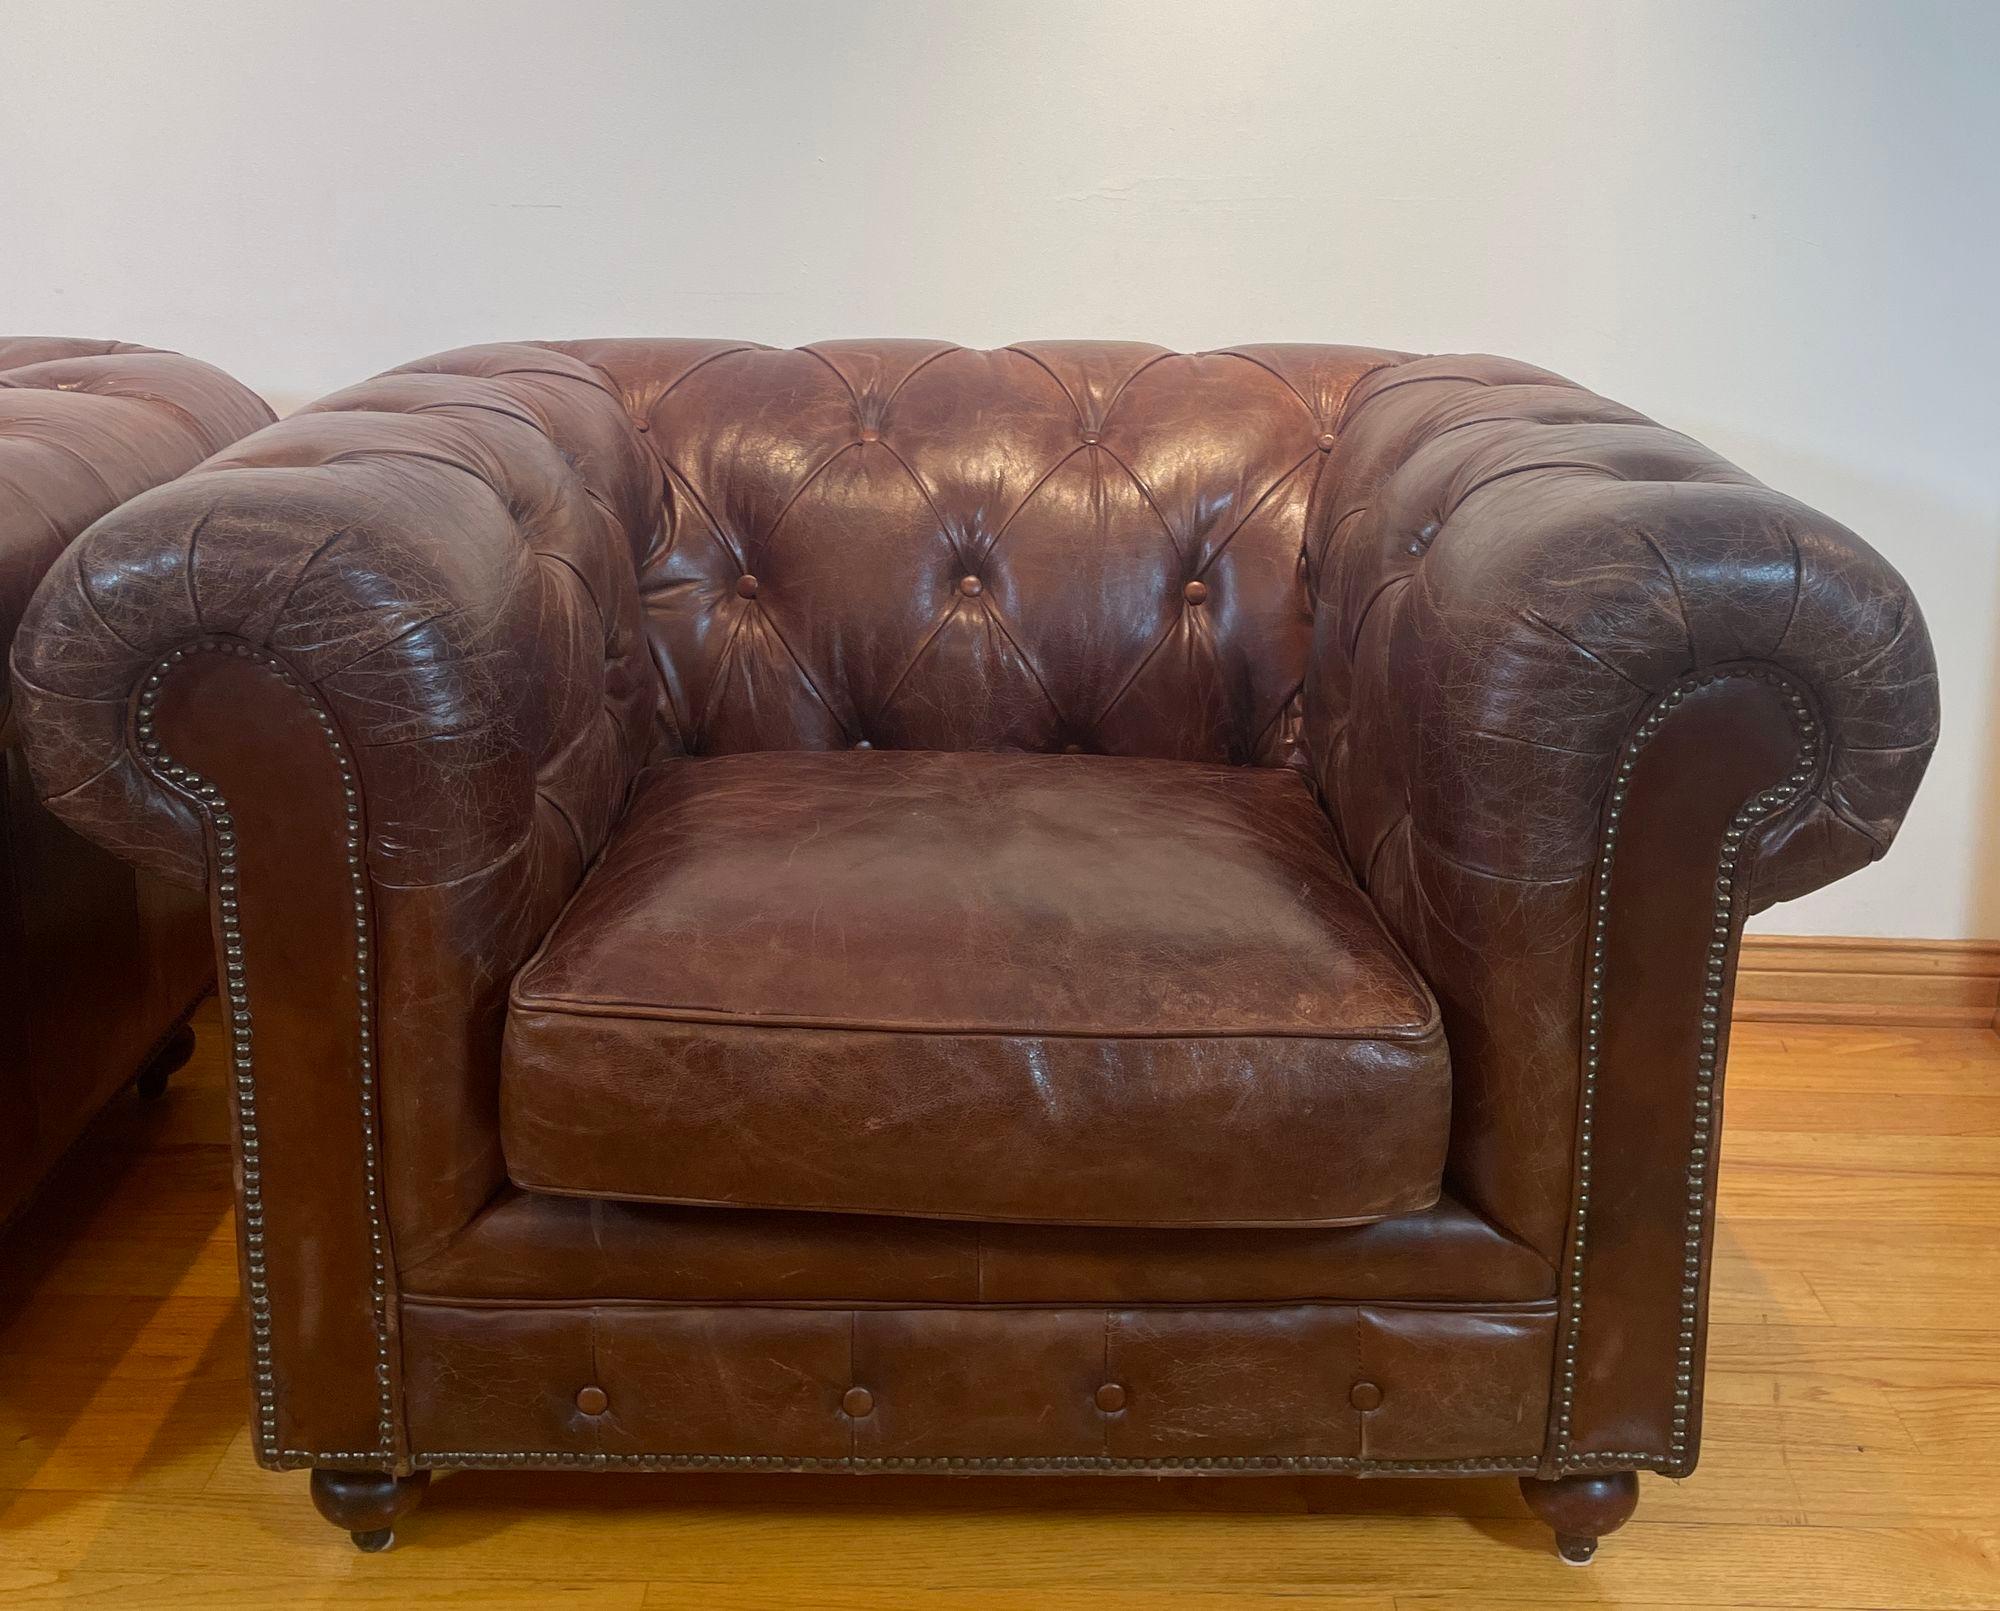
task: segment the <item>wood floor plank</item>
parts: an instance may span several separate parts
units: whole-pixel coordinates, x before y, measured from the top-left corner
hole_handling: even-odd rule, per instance
[[[1012,1593],[1035,1605],[1087,1588],[1168,1599],[1203,1581],[1249,1594],[1359,1598],[1438,1593],[1474,1584],[1497,1603],[1592,1604],[1600,1594],[1719,1600],[1753,1589],[1765,1604],[1793,1607],[1991,1607],[2000,1572],[2000,1536],[1982,1526],[1633,1522],[1587,1575],[1566,1570],[1548,1550],[1545,1529],[1530,1519],[1271,1513],[1154,1508],[1141,1493],[1119,1508],[1079,1509],[1046,1492],[1026,1504],[930,1506],[915,1492],[864,1505],[670,1504],[671,1479],[644,1502],[590,1503],[598,1478],[584,1478],[564,1497],[539,1484],[514,1501],[485,1492],[442,1494],[403,1547],[367,1562],[300,1505],[271,1501],[242,1506],[236,1526],[216,1527],[210,1506],[151,1493],[95,1496],[21,1494],[0,1510],[14,1568],[51,1572],[129,1569],[130,1552],[191,1577],[286,1576],[311,1559],[342,1576],[402,1584],[418,1600],[436,1583],[515,1585],[562,1570],[572,1582],[620,1583],[640,1561],[695,1603],[748,1588],[790,1592],[801,1605],[825,1597],[925,1593],[947,1605],[953,1595]]]
[[[1732,1145],[1757,1132],[1810,1132],[1823,1135],[1909,1135],[1931,1137],[2000,1137],[2000,1090],[1988,1089],[1978,1094],[1912,1094],[1904,1091],[1848,1090],[1830,1079],[1805,1102],[1795,1090],[1737,1086],[1726,1095],[1726,1133]]]
[[[0,1604],[11,1608],[83,1607],[117,1611],[262,1611],[266,1608],[391,1607],[407,1611],[412,1602],[408,1584],[383,1580],[215,1573],[197,1579],[176,1574],[126,1571],[34,1572],[0,1568]],[[644,1581],[579,1583],[558,1577],[511,1584],[426,1584],[421,1603],[423,1607],[441,1606],[456,1611],[536,1611],[543,1607],[589,1607],[591,1611],[638,1611],[649,1603]]]
[[[1582,1573],[1561,1567],[1510,1481],[976,1479],[484,1473],[444,1475],[392,1553],[363,1557],[311,1510],[302,1475],[262,1473],[251,1461],[218,1039],[210,1016],[196,1058],[160,1104],[120,1103],[0,1249],[0,1606],[177,1610],[401,1605],[878,1611],[1150,1611],[1166,1605],[1420,1611],[1609,1605],[1658,1611],[1906,1611],[2000,1607],[2000,1174],[2000,1037],[1991,1032],[1742,1024],[1734,1035],[1713,1290],[1704,1454],[1690,1480],[1644,1479],[1639,1514]]]
[[[2000,1239],[1965,1227],[1808,1217],[1810,1202],[1800,1200],[1796,1217],[1784,1219],[1725,1218],[1718,1228],[1716,1269],[1742,1292],[1753,1292],[1760,1280],[1779,1293],[1803,1279],[1833,1324],[1912,1330],[2000,1330]],[[1807,1323],[1811,1313],[1802,1305],[1764,1316],[1733,1314],[1728,1319],[1780,1318]]]

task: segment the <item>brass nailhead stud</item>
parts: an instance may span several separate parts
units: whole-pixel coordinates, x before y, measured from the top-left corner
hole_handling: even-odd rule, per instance
[[[1116,1413],[1124,1408],[1127,1400],[1126,1390],[1119,1383],[1105,1383],[1096,1390],[1095,1402],[1099,1410],[1107,1414]]]
[[[1350,1402],[1355,1409],[1365,1412],[1378,1408],[1383,1400],[1383,1393],[1378,1385],[1370,1381],[1363,1380],[1354,1384],[1350,1393]]]
[[[736,585],[736,591],[739,596],[745,599],[750,599],[757,596],[759,589],[758,579],[754,575],[746,574],[740,577]]]
[[[593,1416],[601,1414],[608,1408],[608,1396],[600,1386],[588,1385],[579,1390],[575,1400],[577,1408],[584,1414]]]
[[[873,1396],[865,1387],[851,1387],[844,1395],[841,1404],[842,1409],[849,1417],[857,1419],[867,1417],[873,1410]]]

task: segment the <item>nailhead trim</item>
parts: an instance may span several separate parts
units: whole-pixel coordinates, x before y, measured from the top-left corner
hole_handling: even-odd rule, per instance
[[[1485,1457],[1456,1460],[1398,1461],[1332,1456],[1185,1456],[1144,1458],[1101,1456],[995,1457],[805,1457],[777,1455],[644,1454],[624,1455],[554,1451],[495,1453],[456,1451],[414,1454],[413,1466],[494,1469],[526,1467],[668,1470],[729,1469],[808,1471],[929,1471],[1008,1472],[1103,1471],[1295,1472],[1318,1471],[1385,1474],[1531,1473],[1539,1467],[1534,1457]]]
[[[137,746],[146,766],[166,783],[194,800],[210,822],[222,951],[222,988],[230,1027],[238,1151],[242,1167],[242,1210],[258,1448],[265,1463],[382,1461],[394,1453],[395,1404],[389,1326],[389,1256],[378,1150],[371,963],[372,945],[367,899],[359,793],[352,765],[329,712],[309,688],[277,657],[230,640],[205,640],[175,650],[155,665],[140,687],[135,724]],[[279,1447],[255,1072],[253,1023],[240,918],[238,853],[233,815],[219,788],[166,754],[154,735],[153,713],[161,687],[174,667],[197,653],[227,654],[257,664],[306,701],[338,766],[343,797],[344,847],[351,903],[365,1203],[373,1264],[372,1297],[378,1396],[378,1448],[370,1454],[313,1454]]]
[[[1792,803],[1812,780],[1820,757],[1820,727],[1799,687],[1774,669],[1755,665],[1689,677],[1661,696],[1647,712],[1620,756],[1598,858],[1586,990],[1585,1053],[1578,1137],[1573,1234],[1566,1264],[1566,1296],[1558,1379],[1555,1463],[1558,1472],[1648,1465],[1679,1476],[1691,1467],[1689,1438],[1710,1164],[1714,1151],[1714,1098],[1721,1033],[1722,997],[1733,917],[1736,873],[1745,841],[1754,825]],[[1780,786],[1757,793],[1736,812],[1724,834],[1717,874],[1703,988],[1692,1141],[1688,1165],[1673,1414],[1666,1452],[1584,1452],[1570,1447],[1579,1339],[1584,1309],[1584,1270],[1590,1208],[1594,1111],[1600,1064],[1609,898],[1619,827],[1636,758],[1690,692],[1732,678],[1750,678],[1780,690],[1801,738],[1793,769]]]
[[[325,707],[278,658],[236,642],[206,640],[176,650],[155,665],[141,687],[136,724],[139,751],[151,771],[198,803],[212,830],[223,955],[223,990],[231,1029],[259,1449],[269,1464],[373,1465],[393,1456],[395,1411],[388,1322],[389,1270],[377,1140],[370,935],[358,791],[351,763]],[[1658,699],[1621,755],[1600,851],[1588,976],[1584,1081],[1579,1129],[1575,1226],[1569,1255],[1555,1459],[1558,1471],[1651,1465],[1672,1470],[1686,1467],[1717,1059],[1721,995],[1734,902],[1734,878],[1744,839],[1751,826],[1797,799],[1818,761],[1818,727],[1802,694],[1788,679],[1766,668],[1743,668],[1687,679]],[[260,664],[308,701],[340,770],[353,912],[365,1190],[371,1244],[380,1444],[374,1451],[315,1452],[279,1448],[250,1009],[238,901],[238,865],[233,815],[217,787],[166,755],[153,735],[152,713],[167,673],[192,653],[225,653]],[[1782,786],[1761,792],[1737,812],[1724,836],[1705,981],[1688,1186],[1672,1435],[1667,1453],[1573,1451],[1570,1445],[1587,1239],[1594,1106],[1600,1059],[1609,893],[1619,825],[1635,758],[1689,692],[1730,677],[1752,677],[1782,690],[1803,738],[1795,767]],[[1451,1461],[1384,1461],[1332,1456],[1194,1457],[813,1457],[676,1454],[614,1455],[550,1451],[495,1454],[458,1451],[414,1455],[417,1466],[696,1469],[1060,1471],[1065,1470],[1259,1470],[1403,1473],[1529,1472],[1539,1468],[1534,1459],[1488,1457]]]

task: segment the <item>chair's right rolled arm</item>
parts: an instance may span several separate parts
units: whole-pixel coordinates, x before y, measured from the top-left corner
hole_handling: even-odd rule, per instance
[[[1564,1312],[1550,1472],[1620,1464],[1684,1471],[1693,1461],[1716,1130],[1737,946],[1748,913],[1826,884],[1884,853],[1916,789],[1938,732],[1936,668],[1921,614],[1897,572],[1849,530],[1764,486],[1684,436],[1544,372],[1495,358],[1424,358],[1374,371],[1348,399],[1329,482],[1307,542],[1316,636],[1303,702],[1307,746],[1352,867],[1440,997],[1454,1066],[1453,1189],[1561,1266]]]
[[[1826,725],[1813,786],[1757,833],[1752,873],[1757,907],[1815,890],[1883,854],[1914,792],[1937,735],[1936,672],[1922,616],[1901,576],[1851,530],[1766,487],[1691,439],[1548,373],[1506,359],[1432,357],[1376,370],[1347,401],[1330,497],[1311,540],[1318,623],[1307,713],[1316,768],[1364,865],[1403,815],[1424,841],[1466,865],[1527,879],[1572,873],[1592,859],[1612,759],[1646,706],[1691,674],[1756,663],[1778,671],[1808,693]]]

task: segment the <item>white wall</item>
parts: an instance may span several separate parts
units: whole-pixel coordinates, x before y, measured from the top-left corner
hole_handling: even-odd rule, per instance
[[[1546,364],[1686,430],[1865,533],[1906,571],[1926,607],[1944,671],[1947,733],[1928,785],[1890,862],[1764,921],[1786,931],[2000,937],[2000,634],[2000,183],[2000,4],[1693,1],[1427,4],[1156,0],[1141,4],[812,5],[284,0],[202,3],[0,0],[0,326],[143,339],[212,358],[285,406],[423,352],[481,339],[590,334],[733,334],[786,343],[839,334],[936,334],[985,345],[1035,335],[1132,336],[1185,347],[1247,339],[1321,339],[1509,353]]]

